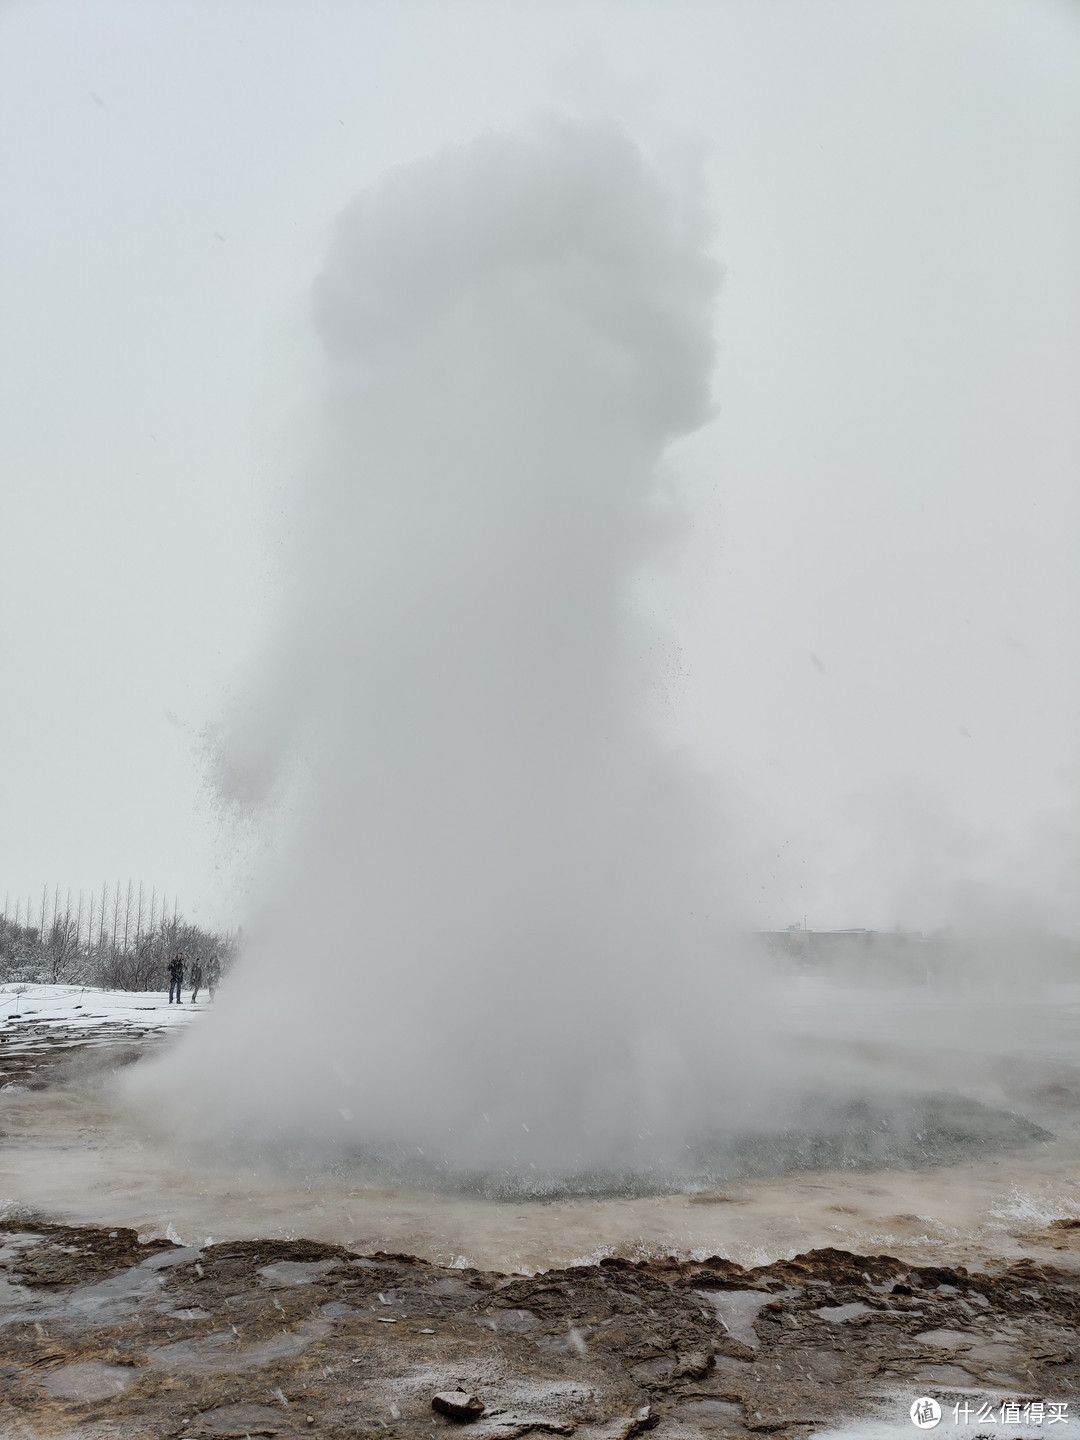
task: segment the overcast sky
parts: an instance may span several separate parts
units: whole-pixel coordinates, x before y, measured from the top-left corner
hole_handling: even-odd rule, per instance
[[[547,107],[616,117],[669,165],[703,165],[725,279],[718,315],[717,418],[672,455],[693,523],[689,541],[647,593],[680,649],[667,705],[669,728],[722,777],[737,880],[759,924],[930,926],[1002,907],[1077,925],[1080,585],[1080,10],[1045,0],[755,0],[700,3],[274,3],[9,3],[0,13],[0,897],[132,877],[176,894],[187,913],[224,923],[241,913],[247,844],[222,817],[206,784],[205,737],[240,688],[272,618],[292,483],[304,471],[320,369],[309,304],[335,215],[384,169]]]

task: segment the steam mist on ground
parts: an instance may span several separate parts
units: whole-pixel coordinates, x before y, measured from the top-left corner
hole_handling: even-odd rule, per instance
[[[794,1046],[762,954],[737,932],[737,906],[725,865],[724,823],[707,778],[661,738],[650,717],[665,681],[664,648],[633,603],[637,576],[677,541],[681,522],[663,466],[667,447],[708,420],[718,273],[697,198],[667,185],[631,140],[614,128],[548,119],[391,172],[342,216],[315,292],[315,316],[327,363],[320,446],[297,518],[292,599],[261,685],[236,725],[222,762],[225,788],[243,799],[268,793],[300,762],[295,821],[231,991],[184,1045],[131,1082],[145,1100],[181,1092],[193,1131],[329,1155],[355,1155],[406,1173],[499,1174],[509,1187],[542,1189],[584,1176],[698,1173],[715,1138],[809,1125],[803,1091],[826,1095],[841,1131],[876,1071],[887,1025],[867,1041],[866,1016],[828,1009],[810,1024],[822,1043]],[[864,1127],[897,1126],[895,1102],[882,1098],[856,1119]],[[911,1055],[877,1086],[915,1089]],[[912,1135],[933,1120],[909,1107],[899,1127]],[[923,1081],[956,1079],[951,1075],[941,1050]],[[811,1146],[806,1163],[837,1158]]]

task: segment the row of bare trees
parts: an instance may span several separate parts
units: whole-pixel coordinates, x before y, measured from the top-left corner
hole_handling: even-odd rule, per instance
[[[129,880],[125,889],[119,882],[90,895],[65,893],[62,901],[59,885],[45,888],[31,900],[7,896],[0,917],[0,981],[36,983],[78,983],[134,991],[168,989],[168,962],[179,949],[190,959],[218,960],[223,974],[235,957],[240,932],[220,934],[187,922],[176,901]]]

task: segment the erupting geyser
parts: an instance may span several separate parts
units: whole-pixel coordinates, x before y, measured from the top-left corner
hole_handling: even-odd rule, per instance
[[[545,1174],[665,1163],[738,1104],[749,1056],[747,976],[721,926],[723,871],[704,782],[649,724],[651,637],[632,600],[635,578],[673,534],[660,465],[667,445],[708,419],[716,271],[699,209],[668,190],[627,137],[608,126],[547,120],[515,133],[490,135],[390,173],[343,214],[314,297],[328,368],[322,436],[298,523],[293,598],[265,684],[233,738],[225,766],[235,785],[268,784],[300,747],[305,776],[295,835],[235,981],[205,1025],[142,1083],[178,1093],[193,1124],[268,1141],[328,1143],[453,1166]]]

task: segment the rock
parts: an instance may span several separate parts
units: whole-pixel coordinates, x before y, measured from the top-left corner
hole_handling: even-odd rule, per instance
[[[437,1392],[432,1399],[432,1409],[458,1422],[467,1422],[477,1419],[484,1411],[484,1403],[475,1395],[461,1390]]]
[[[647,1430],[654,1428],[659,1422],[659,1415],[653,1413],[650,1405],[646,1404],[638,1409],[632,1419],[628,1428],[625,1432],[627,1438],[641,1434]]]
[[[676,1367],[673,1374],[675,1378],[699,1379],[705,1377],[714,1366],[715,1362],[713,1354],[696,1351],[678,1355]]]

